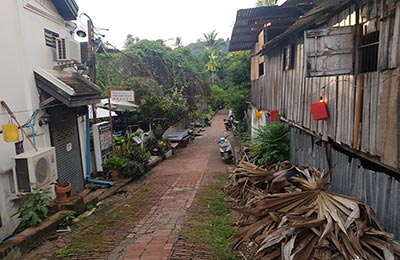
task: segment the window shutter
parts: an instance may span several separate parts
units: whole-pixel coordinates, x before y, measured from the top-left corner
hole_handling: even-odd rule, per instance
[[[349,26],[347,27],[337,27],[305,31],[305,57],[307,76],[311,77],[341,75],[354,73],[354,48],[355,26]]]

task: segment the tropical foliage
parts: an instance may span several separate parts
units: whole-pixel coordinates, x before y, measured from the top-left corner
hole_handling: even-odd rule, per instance
[[[162,117],[167,119],[169,123],[173,124],[186,117],[191,110],[195,110],[198,99],[209,99],[208,103],[215,107],[216,102],[231,107],[239,118],[249,98],[250,88],[250,61],[248,52],[226,53],[230,41],[219,38],[216,31],[204,33],[204,39],[184,47],[181,38],[177,37],[172,49],[164,40],[151,41],[138,39],[131,35],[127,36],[123,50],[119,51],[110,44],[106,43],[102,45],[101,52],[97,56],[97,84],[103,87],[105,97],[109,89],[118,86],[127,87],[135,91],[136,103],[140,105],[141,113],[135,116],[135,120],[149,122],[153,119]],[[222,90],[216,93],[216,86]]]
[[[289,151],[290,147],[289,132],[289,128],[287,124],[279,122],[267,125],[256,130],[256,135],[252,142],[252,150],[250,154],[252,161],[259,165],[265,165],[274,163],[284,161],[289,159]]]
[[[257,7],[264,6],[272,6],[276,5],[276,2],[278,1],[274,0],[257,0],[256,5]]]

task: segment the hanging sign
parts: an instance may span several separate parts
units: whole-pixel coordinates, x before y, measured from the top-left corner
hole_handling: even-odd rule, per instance
[[[134,91],[129,91],[115,90],[111,90],[110,93],[110,99],[113,101],[129,101],[134,102],[135,100],[134,95]]]
[[[313,120],[325,120],[329,118],[327,107],[325,102],[324,101],[320,101],[312,104],[310,106],[311,111]]]

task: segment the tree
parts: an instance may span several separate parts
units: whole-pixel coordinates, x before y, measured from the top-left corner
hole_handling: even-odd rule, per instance
[[[203,35],[205,40],[206,46],[206,47],[210,48],[211,51],[215,50],[218,40],[217,42],[217,38],[218,32],[217,34],[216,30],[211,31],[213,32],[208,33],[204,33]]]
[[[148,120],[157,117],[166,117],[171,124],[185,117],[190,107],[194,107],[193,106],[196,95],[205,96],[210,94],[209,86],[203,63],[200,58],[192,55],[190,49],[183,46],[173,49],[165,45],[164,40],[157,40],[155,41],[134,39],[132,35],[128,35],[124,50],[117,53],[107,53],[99,54],[97,58],[98,78],[98,84],[104,88],[104,93],[107,93],[110,86],[130,86],[135,92],[135,98],[141,102],[142,115]],[[177,37],[176,42],[179,43],[181,37]]]
[[[176,36],[174,45],[176,48],[181,47],[183,46],[182,37],[177,37]]]
[[[257,7],[266,6],[272,6],[276,5],[276,0],[257,0],[256,5]]]

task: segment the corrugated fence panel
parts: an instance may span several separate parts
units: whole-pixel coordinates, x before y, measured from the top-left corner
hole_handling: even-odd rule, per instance
[[[358,198],[368,204],[374,211],[377,217],[387,231],[395,234],[396,239],[400,239],[400,184],[395,179],[384,173],[363,168],[361,161],[356,158],[352,158],[334,149],[330,148],[331,163],[332,167],[330,177],[331,191]],[[321,170],[329,170],[329,165],[325,148],[315,143],[313,137],[295,128],[291,128],[291,160],[294,164],[302,166],[307,165],[311,165]]]

